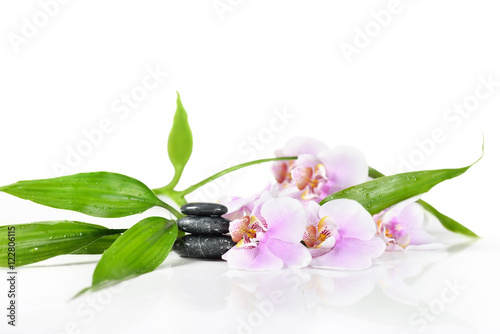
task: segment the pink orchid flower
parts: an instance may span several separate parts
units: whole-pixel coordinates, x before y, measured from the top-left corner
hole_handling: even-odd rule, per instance
[[[431,246],[432,249],[440,246],[436,243],[436,239],[429,234],[423,229],[424,218],[424,210],[419,204],[415,203],[417,198],[412,198],[396,205],[374,216],[378,235],[387,244],[387,250],[402,250],[406,248],[421,248]]]
[[[306,215],[303,207],[300,202],[291,198],[271,198],[270,194],[266,192],[260,197],[250,215],[235,220],[230,223],[230,231],[233,241],[237,242],[236,246],[223,255],[223,259],[227,260],[229,267],[235,269],[273,270],[280,269],[284,267],[299,268],[307,266],[311,260],[311,256],[305,247],[300,243],[306,222]]]
[[[264,193],[268,193],[266,196],[267,198],[276,197],[278,196],[279,191],[275,184],[271,185],[270,183],[265,189],[260,192],[256,194],[245,197],[228,197],[220,199],[219,202],[227,207],[228,211],[223,217],[231,221],[239,219],[246,216],[249,216]]]
[[[330,149],[324,144],[314,139],[305,137],[298,137],[289,141],[282,150],[275,151],[276,156],[298,156],[297,160],[275,162],[272,168],[275,177],[282,190],[280,195],[293,197],[305,201],[311,200],[318,202],[323,198],[335,192],[366,181],[368,177],[368,166],[364,155],[357,149],[345,146],[341,146]]]
[[[385,243],[379,238],[375,236],[376,232],[372,216],[358,202],[347,199],[341,199],[328,202],[321,206],[314,202],[310,202],[306,209],[308,222],[303,236],[303,240],[312,256],[311,266],[321,268],[356,269],[364,269],[371,266],[372,260],[380,256],[385,251]]]

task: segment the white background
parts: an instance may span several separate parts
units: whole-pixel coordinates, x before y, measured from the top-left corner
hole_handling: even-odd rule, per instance
[[[46,1],[3,1],[0,5],[0,127],[1,186],[20,180],[57,176],[54,166],[66,165],[68,173],[103,170],[127,174],[155,188],[167,184],[173,172],[165,149],[175,107],[176,90],[180,92],[194,134],[194,151],[178,188],[184,188],[233,163],[268,157],[294,135],[313,136],[331,145],[348,144],[363,150],[370,165],[386,173],[397,173],[403,160],[412,161],[415,169],[463,167],[475,161],[481,154],[482,133],[485,139],[485,157],[464,175],[434,188],[424,199],[486,238],[418,281],[422,289],[441,291],[447,268],[468,283],[467,297],[445,310],[455,317],[436,320],[445,325],[461,319],[468,324],[455,332],[493,332],[493,300],[500,295],[491,278],[493,254],[500,249],[491,238],[500,236],[497,208],[498,189],[500,80],[499,7],[498,1],[401,1],[395,5],[388,1],[164,1],[69,1],[65,4]],[[89,283],[96,259],[85,265],[21,269],[20,327],[8,332],[29,333],[71,333],[64,327],[73,315],[65,305],[69,297]],[[145,328],[153,332],[166,331],[171,320],[178,329],[184,320],[210,319],[209,308],[173,308],[164,297],[149,291],[140,309],[130,301],[141,283],[130,283],[134,286],[120,295],[121,310],[110,311],[91,327],[88,322],[78,327],[82,334],[111,329],[115,321],[133,322],[138,327],[124,326],[121,331]],[[44,208],[0,193],[0,225],[57,219],[76,219],[111,226],[130,226],[141,217],[107,220]],[[220,196],[252,194],[272,179],[266,165],[255,166],[218,184],[202,189],[189,199],[216,201]],[[126,114],[122,94],[137,94],[149,70],[169,73]],[[365,311],[379,300],[375,297],[357,312],[336,308],[336,323],[349,333]],[[112,129],[88,147],[83,156],[67,166],[69,152],[85,146],[86,133],[93,132],[108,119]],[[188,267],[215,273],[212,278],[225,271],[224,263],[189,263]],[[394,319],[376,323],[366,316],[364,325],[385,331]],[[137,280],[157,287],[165,272]],[[307,315],[316,328],[327,329],[322,317]],[[400,332],[409,324],[405,317],[387,332]],[[465,104],[471,111],[462,116],[448,109]],[[435,131],[441,132],[440,142],[429,143]],[[173,305],[187,297],[173,294]],[[51,264],[73,262],[73,258],[64,258]],[[487,88],[482,82],[489,79],[497,85]],[[265,325],[251,328],[256,333],[265,331]],[[346,44],[357,51],[346,56]],[[418,327],[409,327],[406,332],[418,332]],[[379,18],[391,8],[394,14]],[[44,3],[52,15],[43,14]],[[332,320],[330,330],[339,329]],[[54,312],[39,311],[53,307]],[[173,257],[171,263],[183,262]]]

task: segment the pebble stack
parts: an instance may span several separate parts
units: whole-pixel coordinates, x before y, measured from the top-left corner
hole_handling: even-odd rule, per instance
[[[232,241],[231,237],[225,234],[229,233],[229,221],[221,216],[229,210],[223,205],[212,203],[189,203],[181,207],[181,212],[187,216],[177,220],[178,230],[190,233],[176,241],[173,247],[173,251],[184,257],[209,258],[219,258],[236,244]]]

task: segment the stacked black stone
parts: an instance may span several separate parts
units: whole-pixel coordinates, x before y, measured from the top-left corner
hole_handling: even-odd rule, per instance
[[[229,233],[229,221],[221,216],[229,210],[223,205],[212,203],[189,203],[181,207],[181,212],[187,216],[177,220],[178,230],[190,233],[176,241],[173,247],[174,251],[181,256],[185,257],[208,258],[219,258],[236,244],[232,241],[231,237],[225,234]]]

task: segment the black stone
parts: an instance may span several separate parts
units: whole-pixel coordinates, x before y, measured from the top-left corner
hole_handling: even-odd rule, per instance
[[[183,257],[206,258],[221,258],[221,256],[237,244],[231,240],[230,236],[217,235],[219,236],[211,235],[186,235],[175,242],[173,249],[176,253]]]
[[[226,206],[214,203],[207,203],[199,202],[197,203],[187,203],[181,207],[181,212],[186,215],[207,216],[215,215],[220,216],[228,212],[228,210]]]
[[[198,234],[224,234],[229,233],[229,225],[230,221],[224,218],[217,216],[185,216],[177,221],[177,223],[179,230],[186,232]]]

